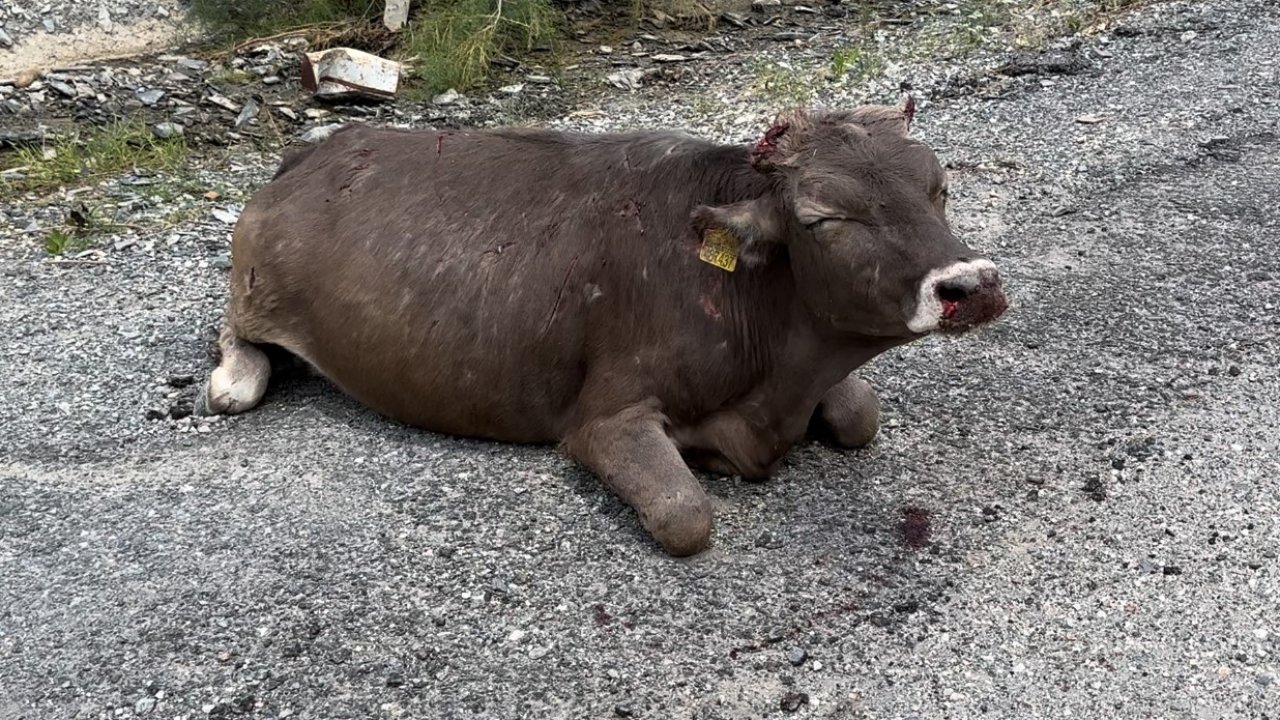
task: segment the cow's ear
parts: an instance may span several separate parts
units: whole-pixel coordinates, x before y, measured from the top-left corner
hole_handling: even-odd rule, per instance
[[[782,214],[773,200],[766,197],[720,206],[699,206],[692,212],[692,224],[697,235],[705,242],[709,234],[717,230],[729,233],[736,248],[737,261],[748,268],[764,264],[775,248],[785,242],[785,225]]]

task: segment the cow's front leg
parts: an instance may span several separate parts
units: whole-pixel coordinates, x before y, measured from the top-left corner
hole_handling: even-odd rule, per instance
[[[829,390],[823,397],[817,410],[819,417],[830,431],[838,445],[849,448],[859,448],[868,444],[876,436],[879,427],[880,405],[878,398],[867,381],[851,373]]]
[[[592,470],[616,494],[637,512],[644,527],[666,552],[676,557],[697,554],[708,545],[713,525],[711,503],[704,490],[693,475],[665,430],[661,414],[647,407],[632,407],[611,416],[589,420],[566,439],[565,446],[571,456]]]

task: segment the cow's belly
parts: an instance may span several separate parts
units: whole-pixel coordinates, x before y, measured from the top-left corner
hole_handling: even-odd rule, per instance
[[[249,339],[279,344],[302,357],[353,398],[377,412],[401,422],[437,432],[515,442],[553,442],[560,439],[584,380],[581,294],[556,300],[540,287],[529,291],[520,278],[492,266],[464,271],[445,268],[426,282],[394,282],[390,270],[369,257],[347,271],[341,283],[312,281],[291,269],[264,268],[241,311]],[[288,293],[270,293],[273,278],[289,289]]]

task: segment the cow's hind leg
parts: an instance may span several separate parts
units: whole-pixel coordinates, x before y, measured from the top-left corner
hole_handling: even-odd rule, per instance
[[[839,445],[848,448],[858,448],[869,444],[879,431],[880,403],[869,383],[855,374],[850,374],[826,393],[820,403],[818,410],[819,417]]]
[[[710,500],[665,431],[661,415],[650,408],[633,407],[611,416],[588,421],[566,440],[565,446],[569,454],[595,472],[614,493],[636,510],[643,526],[666,552],[674,556],[688,556],[702,551],[709,544],[713,523]]]
[[[265,393],[271,371],[270,361],[263,350],[236,335],[229,321],[224,323],[218,341],[221,352],[221,360],[212,373],[197,399],[196,413],[203,415],[235,414],[244,412],[257,405]]]

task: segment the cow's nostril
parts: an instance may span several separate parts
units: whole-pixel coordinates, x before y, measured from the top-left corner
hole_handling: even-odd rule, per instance
[[[972,284],[953,280],[940,282],[936,288],[937,295],[941,300],[949,302],[959,302],[965,299],[970,293],[972,289]]]

